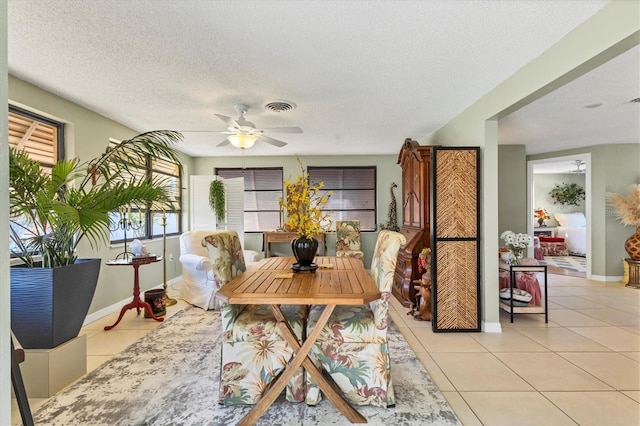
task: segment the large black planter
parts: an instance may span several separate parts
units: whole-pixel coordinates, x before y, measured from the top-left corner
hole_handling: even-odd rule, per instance
[[[77,336],[87,315],[97,284],[102,259],[78,259],[75,264],[56,268],[26,268],[18,265],[11,268],[11,329],[23,347],[29,349],[48,349],[53,348]]]

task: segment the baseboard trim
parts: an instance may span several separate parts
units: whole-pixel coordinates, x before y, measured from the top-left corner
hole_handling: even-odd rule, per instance
[[[112,313],[117,312],[121,310],[123,305],[124,305],[132,301],[130,297],[123,300],[115,303],[102,309],[87,315],[83,323],[83,327]],[[168,289],[175,284],[182,282],[182,278],[183,277],[179,276],[167,281],[167,287]],[[164,284],[159,284],[149,289],[155,289],[162,288]]]
[[[591,275],[590,279],[595,281],[610,282],[621,282],[622,278],[622,276],[607,276],[595,275]]]
[[[482,332],[489,333],[501,333],[502,331],[501,325],[498,321],[497,323],[493,322],[482,322]]]

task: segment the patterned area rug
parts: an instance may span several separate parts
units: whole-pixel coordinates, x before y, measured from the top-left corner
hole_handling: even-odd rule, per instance
[[[554,266],[579,272],[586,272],[586,257],[568,256],[544,256],[544,259],[541,261],[550,266]]]
[[[222,406],[217,403],[220,361],[220,335],[221,326],[219,312],[189,307],[175,315],[106,363],[45,403],[34,415],[35,424],[40,425],[231,425],[235,424],[250,410],[252,406]],[[397,403],[395,408],[356,407],[371,425],[459,425],[459,421],[394,324],[390,324],[389,335],[393,377]],[[282,396],[260,419],[257,425],[340,425],[349,423],[325,397],[316,407],[286,402]]]

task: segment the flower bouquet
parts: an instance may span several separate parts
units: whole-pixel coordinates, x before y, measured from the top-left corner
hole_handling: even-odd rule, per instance
[[[505,241],[506,246],[510,249],[512,256],[508,264],[517,265],[521,264],[524,250],[528,248],[533,246],[533,237],[528,234],[519,233],[517,234],[512,231],[508,230],[501,234],[500,238]]]
[[[284,202],[284,206],[287,216],[287,220],[284,225],[286,229],[292,232],[296,232],[300,237],[312,238],[317,234],[329,230],[331,226],[331,221],[328,213],[322,209],[327,204],[332,193],[331,191],[323,191],[324,183],[322,182],[312,184],[307,171],[298,158],[302,173],[294,181],[288,180],[284,182],[286,193],[286,198]]]
[[[319,233],[326,232],[331,226],[331,220],[328,212],[322,209],[328,202],[331,192],[322,190],[324,186],[323,182],[312,184],[307,172],[298,158],[302,173],[293,181],[285,180],[286,196],[284,205],[288,218],[284,225],[287,230],[297,233],[298,237],[293,239],[291,243],[292,251],[297,261],[292,268],[296,271],[314,271],[317,267],[313,260],[317,252],[318,242],[315,236]]]

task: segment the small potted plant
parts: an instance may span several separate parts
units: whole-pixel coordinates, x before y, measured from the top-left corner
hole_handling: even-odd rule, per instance
[[[131,205],[147,209],[152,203],[171,209],[171,189],[166,179],[141,180],[134,165],[145,164],[148,159],[164,159],[180,164],[180,157],[172,145],[182,139],[182,134],[171,131],[151,131],[134,137],[106,150],[101,156],[82,164],[77,158],[60,160],[48,171],[43,169],[23,151],[11,148],[9,153],[10,213],[10,236],[13,255],[22,260],[22,265],[11,268],[11,329],[25,348],[52,348],[77,336],[88,311],[97,283],[101,259],[77,259],[76,249],[80,241],[87,239],[92,247],[109,242],[110,213]]]
[[[225,218],[225,204],[226,200],[225,193],[225,186],[222,180],[217,179],[212,181],[209,186],[209,204],[216,217],[218,223],[223,222]]]

